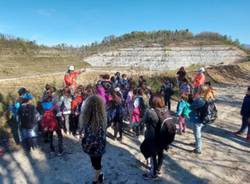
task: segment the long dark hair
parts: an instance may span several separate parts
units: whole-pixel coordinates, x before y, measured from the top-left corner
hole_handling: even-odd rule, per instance
[[[100,97],[96,95],[91,95],[93,96],[88,97],[86,101],[86,103],[83,110],[83,117],[82,121],[83,121],[85,125],[89,124],[94,132],[96,132],[100,126],[101,127],[104,129],[106,129],[107,123],[107,119],[105,107],[104,102]]]

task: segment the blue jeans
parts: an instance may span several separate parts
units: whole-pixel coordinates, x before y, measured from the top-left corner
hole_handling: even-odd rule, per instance
[[[201,152],[202,145],[202,141],[201,132],[204,125],[201,123],[193,123],[193,129],[195,140],[195,149],[200,152]]]
[[[242,118],[242,124],[240,130],[240,132],[244,133],[248,127],[248,130],[247,135],[249,135],[250,137],[250,124],[248,122],[248,117],[244,116]]]

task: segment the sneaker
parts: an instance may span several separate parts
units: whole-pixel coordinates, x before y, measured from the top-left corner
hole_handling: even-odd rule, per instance
[[[122,137],[118,137],[117,140],[121,142],[122,142]]]
[[[62,156],[63,154],[63,152],[59,152],[58,151],[57,156]]]
[[[157,176],[161,176],[162,175],[161,171],[157,170],[156,172]]]
[[[101,173],[98,178],[98,182],[101,183],[105,182],[104,181],[104,175],[105,174]]]
[[[178,129],[177,132],[179,135],[182,135],[182,131],[184,131],[182,129]]]
[[[234,132],[233,134],[238,135],[242,135],[244,133],[240,131],[236,131],[238,132]]]
[[[49,153],[49,157],[52,158],[56,156],[56,152],[54,151],[50,151]]]
[[[195,143],[188,143],[188,145],[193,146],[195,146]]]
[[[201,154],[201,151],[200,151],[196,149],[195,150],[194,148],[193,153],[197,154]]]
[[[147,180],[152,180],[157,179],[157,175],[154,175],[150,173],[146,173],[144,174],[143,175],[144,179]]]
[[[246,139],[248,141],[250,141],[250,135],[248,135]]]
[[[0,157],[4,155],[5,154],[5,150],[2,148],[0,148]]]

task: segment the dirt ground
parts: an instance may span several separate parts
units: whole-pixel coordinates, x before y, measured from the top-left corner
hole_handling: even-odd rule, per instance
[[[175,141],[168,152],[165,152],[165,157],[162,170],[163,174],[158,180],[152,181],[147,181],[142,178],[142,174],[146,171],[145,165],[145,161],[139,150],[139,145],[143,138],[136,139],[133,135],[127,134],[122,143],[109,139],[106,153],[103,159],[103,167],[105,175],[105,183],[112,184],[129,184],[154,183],[161,184],[170,183],[176,184],[180,183],[191,184],[203,184],[211,183],[228,184],[249,183],[250,179],[250,142],[246,142],[245,137],[234,136],[231,132],[238,130],[241,123],[241,118],[239,114],[241,104],[246,88],[238,86],[225,86],[216,88],[218,93],[217,106],[219,113],[219,118],[215,123],[204,128],[202,133],[203,145],[202,155],[196,155],[192,153],[194,138],[190,124],[187,132],[183,135],[177,135]],[[5,153],[0,159],[0,184],[70,184],[91,183],[93,175],[90,163],[88,156],[83,153],[79,141],[70,136],[64,138],[65,154],[60,157],[50,155],[48,145],[42,144],[41,149],[34,151],[29,154],[24,153],[22,150]]]

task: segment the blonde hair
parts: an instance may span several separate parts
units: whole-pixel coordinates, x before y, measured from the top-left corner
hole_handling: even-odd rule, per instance
[[[92,95],[87,98],[84,106],[82,120],[84,127],[86,127],[86,125],[90,125],[92,130],[92,131],[96,132],[101,126],[104,129],[106,129],[107,119],[105,107],[104,101],[100,97],[96,95]]]

